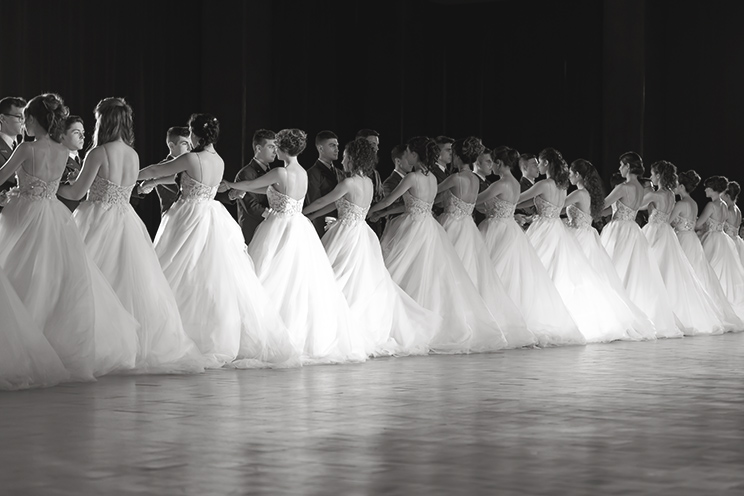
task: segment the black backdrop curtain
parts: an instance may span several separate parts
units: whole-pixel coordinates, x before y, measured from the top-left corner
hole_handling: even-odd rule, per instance
[[[327,0],[242,2],[187,0],[175,2],[26,2],[1,1],[3,47],[0,51],[0,94],[30,97],[43,91],[60,92],[73,112],[84,117],[89,137],[92,133],[94,105],[105,96],[123,96],[135,107],[136,145],[143,167],[166,156],[165,131],[170,126],[184,124],[192,112],[210,112],[221,120],[222,132],[218,148],[232,176],[250,157],[250,137],[257,128],[299,127],[309,132],[310,144],[299,160],[309,166],[316,156],[311,140],[320,129],[335,130],[343,144],[361,128],[373,128],[381,133],[380,171],[385,177],[391,170],[390,149],[413,135],[481,136],[487,146],[507,145],[532,153],[550,145],[560,149],[568,161],[581,157],[591,160],[607,179],[616,168],[618,154],[631,149],[642,153],[648,164],[663,158],[673,161],[682,171],[693,167],[704,177],[716,173],[738,178],[738,137],[744,134],[744,103],[740,88],[744,87],[744,32],[739,27],[744,17],[744,2],[732,1],[606,0],[398,1]],[[145,220],[151,230],[158,227],[157,200],[150,197]]]

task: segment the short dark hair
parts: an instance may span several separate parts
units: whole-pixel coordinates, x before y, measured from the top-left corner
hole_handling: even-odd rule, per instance
[[[319,132],[316,136],[315,141],[315,146],[319,145],[323,142],[332,139],[338,140],[338,136],[333,132],[329,130],[324,130]]]
[[[493,150],[489,148],[485,147],[481,153],[480,156],[485,155],[491,155]]]
[[[403,155],[406,150],[407,146],[404,144],[399,144],[394,147],[391,152],[391,158],[393,162],[397,159],[402,159]]]
[[[446,136],[437,136],[434,140],[434,141],[437,145],[442,146],[448,144],[452,144],[456,141],[454,139]]]
[[[356,137],[367,138],[371,136],[378,137],[380,136],[378,132],[374,130],[365,128],[360,130],[356,133]]]
[[[70,128],[73,124],[77,123],[84,124],[83,118],[77,115],[69,115],[66,120],[65,118],[64,127],[64,132],[66,133]]]
[[[537,155],[530,153],[524,153],[519,156],[518,161],[519,166],[521,171],[522,165],[522,164],[528,162],[528,161],[533,159],[537,159]]]
[[[188,138],[190,135],[190,131],[188,127],[178,126],[173,126],[168,129],[167,134],[167,140],[172,142],[176,142],[176,137],[181,137]]]
[[[22,109],[24,107],[27,105],[27,101],[21,97],[12,97],[8,96],[10,97],[5,97],[0,100],[0,114],[6,114],[12,110],[10,109],[14,106]]]
[[[259,129],[253,134],[252,141],[252,146],[255,151],[255,146],[260,146],[264,145],[266,140],[272,140],[276,139],[276,135],[273,131],[265,129]]]

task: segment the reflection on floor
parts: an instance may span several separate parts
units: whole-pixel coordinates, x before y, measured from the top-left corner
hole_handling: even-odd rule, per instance
[[[46,390],[0,393],[0,493],[9,495],[210,494],[438,494],[685,495],[744,494],[744,334],[642,343],[621,343],[541,350],[520,350],[484,355],[381,359],[355,365],[310,367],[294,370],[214,371],[198,376],[111,377],[92,384],[67,385]]]

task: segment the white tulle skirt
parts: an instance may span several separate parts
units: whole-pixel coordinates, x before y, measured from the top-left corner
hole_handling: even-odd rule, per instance
[[[570,314],[544,266],[523,231],[513,218],[494,218],[487,219],[478,226],[490,255],[494,267],[511,299],[518,307],[524,317],[529,330],[535,334],[541,346],[553,346],[585,344],[585,339]]]
[[[355,362],[366,360],[367,355],[360,330],[351,315],[347,302],[336,280],[325,251],[311,222],[299,213],[288,215],[273,211],[258,227],[248,248],[254,262],[256,273],[273,301],[278,305],[280,314],[285,322],[305,364]]]
[[[644,332],[634,329],[638,319],[631,309],[625,304],[622,297],[593,269],[575,238],[559,218],[537,217],[530,226],[527,232],[527,236],[550,276],[573,318],[587,342],[593,343],[620,340],[637,339]]]
[[[129,203],[114,205],[101,202],[83,201],[74,212],[74,218],[83,237],[89,255],[100,269],[117,294],[124,307],[140,322],[138,348],[135,373],[191,373],[204,371],[204,360],[193,342],[184,331],[175,297],[163,273],[146,228]]]
[[[650,252],[658,267],[670,298],[673,310],[682,326],[683,332],[687,335],[710,334],[719,334],[725,331],[724,317],[712,299],[704,289],[683,251],[671,226],[665,222],[649,222],[642,230],[648,241]]]
[[[85,246],[69,210],[57,199],[33,199],[22,195],[12,199],[0,216],[0,264],[4,267],[9,280],[36,323],[42,330],[74,381],[84,381],[113,372],[130,370],[134,367],[138,344],[137,336],[138,322],[124,309],[117,296],[96,265],[86,254]]]
[[[724,327],[726,331],[744,330],[744,295],[744,291],[741,292],[741,300],[736,308],[729,300],[715,272],[706,258],[704,250],[700,240],[694,231],[679,231],[677,237],[680,245],[703,287],[715,304],[723,316]],[[744,290],[744,268],[741,273],[742,287]]]
[[[365,344],[365,352],[370,356],[426,354],[429,350],[428,346],[433,336],[439,332],[442,319],[435,313],[425,309],[417,303],[393,281],[385,266],[377,237],[365,221],[345,223],[338,221],[329,228],[322,241],[337,280],[347,300],[352,315]]]
[[[447,234],[467,273],[479,292],[490,312],[499,325],[507,341],[507,347],[513,348],[537,345],[537,339],[529,329],[519,309],[509,296],[494,268],[484,241],[472,217],[468,216],[464,217],[444,212],[438,219]]]
[[[654,324],[657,338],[669,338],[684,336],[679,323],[673,311],[667,290],[656,263],[652,260],[647,240],[636,222],[629,220],[612,220],[603,228],[600,238],[603,246],[610,257],[630,299]]]
[[[726,297],[739,317],[744,319],[744,268],[739,257],[734,241],[726,234],[720,231],[708,231],[703,234],[701,240],[705,257],[716,276]]]
[[[386,265],[394,281],[422,306],[437,313],[443,320],[441,330],[433,338],[430,345],[432,351],[440,353],[462,353],[494,351],[506,347],[507,343],[498,323],[494,319],[468,275],[442,226],[429,214],[422,215],[405,213],[396,219],[395,228],[385,232],[381,244]]]
[[[254,271],[240,228],[224,207],[218,201],[193,201],[182,198],[173,205],[164,216],[155,239],[155,249],[164,274],[175,296],[186,333],[193,340],[200,352],[209,359],[209,367],[219,367],[225,364],[245,368],[297,366],[299,362],[295,347],[273,301],[263,288]]]

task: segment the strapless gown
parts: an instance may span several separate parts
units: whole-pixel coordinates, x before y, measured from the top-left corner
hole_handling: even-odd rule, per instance
[[[79,205],[73,215],[85,242],[87,251],[113,288],[124,306],[140,323],[137,357],[135,367],[136,373],[191,373],[204,371],[203,358],[193,342],[185,333],[175,297],[163,273],[146,228],[130,204],[129,200],[133,186],[123,187],[96,176],[91,186],[86,200]]]
[[[394,281],[422,306],[439,314],[443,321],[441,329],[434,337],[430,345],[432,351],[440,353],[462,353],[494,351],[505,347],[507,343],[498,323],[494,319],[469,277],[445,231],[432,215],[432,204],[415,197],[408,190],[403,196],[406,210],[398,219],[395,231],[386,231],[381,244],[386,247],[382,252],[386,265]]]
[[[385,265],[378,239],[365,220],[368,210],[343,198],[336,202],[338,218],[323,236],[322,241],[337,280],[346,298],[352,315],[365,344],[365,353],[370,356],[427,354],[429,343],[441,326],[441,318],[435,313],[425,309],[417,303],[393,281]]]
[[[312,224],[302,213],[303,199],[296,200],[277,191],[272,185],[266,188],[270,211],[265,220],[260,223],[248,248],[254,262],[256,273],[271,298],[279,307],[279,311],[288,328],[305,364],[364,361],[367,357],[360,329],[352,317],[347,302],[335,277],[327,256]]]
[[[183,172],[181,176],[181,196],[164,215],[154,242],[156,252],[164,274],[175,296],[185,331],[209,362],[208,367],[217,368],[226,364],[240,368],[285,367],[300,365],[294,343],[272,300],[259,282],[246,249],[241,229],[222,204],[213,200],[218,188],[202,184]]]
[[[635,317],[633,328],[628,336],[632,339],[654,340],[656,335],[654,325],[650,320],[630,299],[619,277],[612,261],[602,245],[599,235],[592,225],[592,217],[574,205],[569,205],[566,209],[569,231],[573,234],[592,268],[622,299],[626,306],[631,309]]]
[[[726,294],[716,273],[711,266],[707,259],[701,242],[694,230],[695,223],[691,220],[677,216],[671,223],[676,233],[680,245],[703,287],[724,316],[724,322],[729,324],[725,330],[744,330],[742,319],[744,315],[744,291],[740,292],[742,296],[735,307]],[[744,271],[740,277],[742,286],[744,288]]]
[[[705,224],[705,230],[701,239],[704,253],[707,260],[716,275],[727,298],[736,312],[744,319],[744,269],[733,239],[724,233],[724,223],[709,218]]]
[[[672,305],[657,264],[652,258],[646,238],[635,220],[638,212],[617,201],[613,206],[614,211],[612,219],[603,229],[600,238],[603,246],[610,257],[630,299],[654,324],[657,338],[670,338],[683,336],[680,323],[672,310]]]
[[[520,311],[508,295],[492,264],[488,250],[472,216],[475,205],[464,201],[448,191],[445,198],[444,212],[438,218],[447,234],[466,270],[492,315],[499,324],[507,341],[507,347],[514,348],[535,345],[537,341],[536,337],[528,328]]]
[[[91,258],[87,256],[84,243],[68,208],[55,197],[60,181],[46,182],[29,174],[21,167],[17,173],[19,188],[18,193],[3,210],[0,223],[0,265],[4,267],[9,280],[36,323],[41,329],[70,374],[72,380],[85,381],[108,373],[133,369],[135,365],[138,323],[123,307],[116,294]]]
[[[656,262],[670,298],[673,311],[682,325],[682,330],[686,335],[719,334],[735,325],[724,321],[724,317],[710,296],[704,289],[682,249],[669,221],[669,213],[655,209],[649,216],[649,220],[642,230],[648,241],[651,255]]]
[[[529,330],[537,337],[540,346],[553,346],[585,344],[585,339],[570,314],[549,275],[521,227],[514,220],[515,205],[495,197],[484,203],[487,218],[478,226],[490,255],[493,266],[511,299],[518,307],[524,317]]]
[[[616,291],[595,272],[575,238],[568,230],[559,217],[562,205],[554,205],[539,196],[534,201],[537,214],[527,231],[527,236],[546,269],[579,329],[589,343],[608,342],[618,340],[636,339],[643,333],[636,330],[637,318]]]

